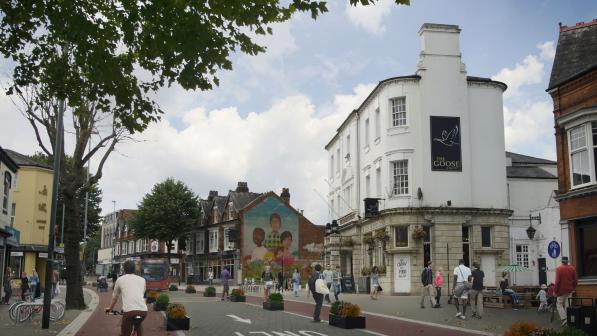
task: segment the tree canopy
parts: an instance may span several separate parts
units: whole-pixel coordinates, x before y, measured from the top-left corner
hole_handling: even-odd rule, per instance
[[[149,193],[145,196],[138,206],[138,210],[132,220],[131,224],[136,238],[156,239],[166,243],[170,249],[171,241],[175,240],[184,241],[191,229],[194,222],[198,221],[200,211],[198,198],[183,182],[168,178],[163,182],[156,184]]]

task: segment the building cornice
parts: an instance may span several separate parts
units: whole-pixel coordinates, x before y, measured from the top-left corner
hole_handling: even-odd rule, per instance
[[[558,202],[575,198],[578,198],[593,195],[597,195],[597,185],[593,185],[587,187],[568,191],[568,192],[561,194],[556,195],[554,198]]]
[[[584,117],[597,116],[597,105],[595,106],[591,106],[583,108],[571,113],[566,114],[556,119],[556,123],[558,126],[562,126],[570,123],[576,120],[580,119]]]
[[[455,207],[407,207],[403,208],[395,208],[383,210],[379,213],[382,216],[399,214],[434,215],[495,215],[509,217],[513,214],[513,210],[508,209],[490,208]]]

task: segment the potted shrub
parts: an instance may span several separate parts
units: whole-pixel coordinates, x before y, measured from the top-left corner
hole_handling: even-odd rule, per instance
[[[151,303],[155,302],[158,295],[157,291],[153,290],[151,290],[147,292],[147,296],[146,301],[147,303]]]
[[[246,297],[243,289],[236,288],[238,289],[234,289],[231,291],[230,300],[232,302],[246,302]]]
[[[203,294],[205,298],[206,297],[215,297],[216,295],[216,291],[215,287],[211,286],[210,286],[206,288]]]
[[[284,305],[283,298],[282,294],[278,293],[274,293],[270,294],[267,301],[263,303],[263,309],[274,311],[275,310],[284,310]]]
[[[168,306],[166,316],[166,330],[170,331],[175,330],[189,330],[190,326],[190,318],[187,316],[185,307],[182,304],[174,303]]]
[[[413,230],[412,235],[413,240],[418,241],[420,241],[424,239],[426,235],[425,230],[421,227],[418,226]]]
[[[361,328],[365,328],[365,317],[361,315],[361,311],[359,306],[348,302],[341,301],[337,301],[332,304],[330,311],[329,318],[329,325],[347,329]]]
[[[194,286],[192,285],[187,285],[185,291],[185,293],[196,293],[196,290]]]
[[[166,294],[160,294],[157,298],[155,303],[154,308],[157,311],[164,311],[167,309],[169,302],[169,296]]]
[[[171,284],[169,288],[169,291],[178,291],[178,286],[175,284]]]

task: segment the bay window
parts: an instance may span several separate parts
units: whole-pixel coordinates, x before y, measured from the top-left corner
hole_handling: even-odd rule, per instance
[[[571,184],[572,187],[576,187],[583,186],[588,184],[595,183],[597,175],[597,166],[596,162],[597,154],[597,122],[593,122],[582,124],[573,128],[568,131],[569,145]]]

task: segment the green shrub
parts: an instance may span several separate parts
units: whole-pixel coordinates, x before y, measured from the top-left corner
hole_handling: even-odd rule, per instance
[[[192,285],[187,285],[185,291],[187,293],[196,293],[196,290],[194,286]]]
[[[169,302],[169,296],[166,294],[161,294],[157,297],[156,301],[158,304],[166,306]]]
[[[175,284],[171,284],[169,288],[169,291],[178,291],[178,286]]]
[[[236,297],[241,297],[245,296],[245,293],[243,289],[237,288],[232,290],[230,295]]]
[[[339,315],[341,309],[344,303],[343,301],[336,301],[334,302],[333,302],[330,309],[330,313],[334,315]]]
[[[210,294],[215,294],[216,292],[216,291],[215,287],[211,286],[210,286],[206,288],[205,293]]]
[[[284,301],[283,298],[282,294],[278,293],[273,293],[269,295],[269,297],[268,301],[272,303],[281,303]]]

